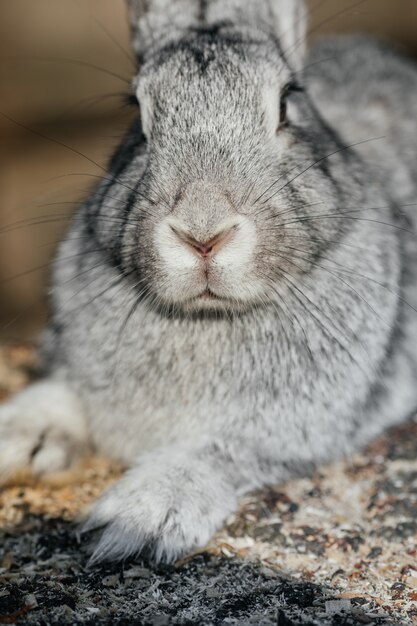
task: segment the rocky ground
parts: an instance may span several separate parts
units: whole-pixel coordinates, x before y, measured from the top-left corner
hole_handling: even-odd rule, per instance
[[[95,624],[100,625],[131,624],[160,626],[174,624],[289,626],[304,624],[329,626],[417,624],[417,421],[411,421],[403,427],[388,433],[363,453],[348,461],[323,468],[310,478],[298,480],[249,495],[242,504],[240,512],[233,516],[205,550],[171,567],[155,569],[141,560],[90,568],[87,564],[91,538],[78,536],[76,521],[82,510],[117,477],[120,470],[102,459],[90,459],[83,470],[40,485],[24,479],[0,491],[0,624],[57,625]],[[30,346],[9,346],[0,351],[0,399],[22,387],[32,374],[36,361]]]

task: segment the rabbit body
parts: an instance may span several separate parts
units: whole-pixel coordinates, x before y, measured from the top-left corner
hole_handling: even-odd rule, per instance
[[[36,412],[35,392],[45,406],[52,390],[63,415],[31,421],[42,436],[42,446],[20,446],[19,462],[26,456],[40,471],[66,465],[85,444],[124,463],[130,470],[95,506],[86,528],[105,527],[93,559],[124,557],[148,548],[157,560],[171,560],[208,541],[247,490],[310,471],[315,465],[342,456],[365,444],[388,427],[405,419],[417,405],[417,320],[415,207],[410,206],[417,196],[415,107],[417,71],[405,61],[364,40],[339,40],[323,44],[305,63],[306,93],[292,93],[284,102],[275,96],[289,84],[299,60],[286,57],[263,24],[239,24],[244,5],[237,0],[226,4],[239,25],[215,21],[221,3],[211,2],[211,26],[194,27],[195,14],[189,10],[191,24],[178,23],[179,34],[160,25],[161,38],[141,49],[153,19],[144,22],[137,48],[143,63],[137,86],[143,122],[134,125],[106,175],[76,217],[58,255],[53,274],[52,321],[44,343],[50,378],[24,393],[3,409],[4,442],[17,441],[17,425],[27,438],[29,415]],[[219,223],[227,235],[213,258],[198,259],[205,241],[216,241]],[[406,83],[407,89],[398,103],[396,95]],[[281,122],[284,106],[291,122]],[[387,139],[369,141],[382,134]]]

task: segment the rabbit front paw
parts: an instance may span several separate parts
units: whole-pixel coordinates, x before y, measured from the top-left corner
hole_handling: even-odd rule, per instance
[[[96,504],[89,519],[84,527],[84,531],[103,528],[103,532],[90,561],[94,563],[105,560],[122,559],[144,553],[156,562],[170,563],[206,544],[225,519],[236,507],[236,496],[232,488],[206,461],[190,458],[186,464],[171,463],[166,458],[163,462],[160,456],[153,459],[150,455],[145,462],[126,473],[124,477],[104,494]]]
[[[64,384],[53,381],[46,381],[35,384],[22,392],[0,407],[0,483],[7,481],[22,471],[27,471],[36,476],[51,474],[65,470],[72,466],[85,450],[87,437],[86,428],[77,399]]]

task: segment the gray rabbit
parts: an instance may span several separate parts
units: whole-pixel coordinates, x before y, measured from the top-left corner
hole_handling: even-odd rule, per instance
[[[415,233],[417,186],[417,71],[409,61],[363,39],[342,39],[324,43],[305,58],[306,11],[300,0],[130,0],[133,40],[140,68],[135,87],[141,113],[94,192],[79,211],[60,249],[54,267],[51,293],[52,319],[43,344],[47,376],[0,409],[0,469],[3,479],[24,466],[41,475],[69,467],[89,448],[119,460],[129,469],[95,505],[85,528],[103,530],[91,560],[123,558],[146,550],[157,561],[171,561],[204,544],[238,506],[239,497],[247,491],[311,471],[314,466],[350,453],[389,427],[405,419],[417,405],[417,240]]]

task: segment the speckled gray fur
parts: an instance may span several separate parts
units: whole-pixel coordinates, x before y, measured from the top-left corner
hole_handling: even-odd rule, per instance
[[[356,38],[323,43],[304,61],[304,7],[293,0],[147,0],[131,0],[134,45],[142,66],[135,82],[141,113],[103,179],[79,213],[59,251],[53,277],[51,326],[44,343],[51,377],[18,397],[1,412],[3,474],[31,462],[40,474],[67,465],[87,444],[127,464],[129,471],[94,507],[87,528],[105,527],[92,560],[123,557],[147,549],[158,560],[172,560],[205,543],[237,505],[240,493],[308,471],[314,466],[349,453],[391,425],[403,420],[417,406],[417,269],[415,225],[417,194],[417,71],[412,64],[381,46]],[[224,246],[205,266],[178,236],[178,232],[204,243],[224,229],[232,234]]]

